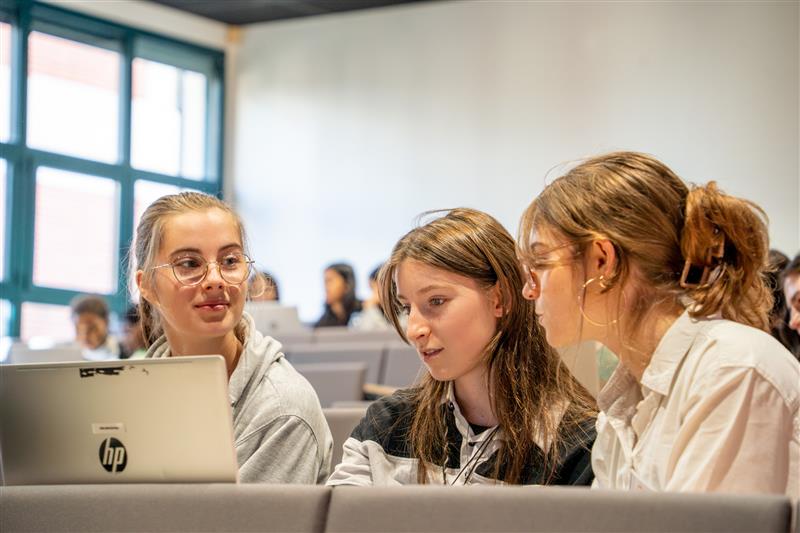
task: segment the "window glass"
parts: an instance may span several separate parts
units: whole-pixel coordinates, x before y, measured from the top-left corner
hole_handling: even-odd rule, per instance
[[[131,159],[134,168],[194,179],[202,179],[205,174],[204,163],[206,127],[206,106],[207,78],[203,74],[136,57],[133,62],[132,140]]]
[[[45,345],[49,342],[62,342],[74,339],[74,327],[72,323],[69,306],[26,302],[21,305],[21,327],[20,336],[23,341],[35,344]]]
[[[0,362],[6,361],[12,342],[10,335],[11,303],[6,300],[0,300]]]
[[[9,24],[0,22],[0,142],[8,142],[10,135],[10,95],[11,81],[10,77],[11,69],[11,27]]]
[[[73,173],[41,166],[36,173],[36,191],[33,281],[35,285],[107,294],[116,292],[117,283],[118,187],[117,183],[109,179]]]
[[[5,274],[6,252],[5,254],[6,245],[5,241],[7,218],[8,215],[6,194],[7,188],[7,164],[5,160],[0,159],[0,280],[5,280]]]
[[[182,189],[176,186],[143,180],[136,180],[134,187],[134,214],[133,227],[135,232],[143,213],[149,205],[162,196],[179,193]]]
[[[116,52],[39,32],[31,32],[29,39],[27,140],[29,147],[112,163],[118,160],[119,93],[121,56]]]

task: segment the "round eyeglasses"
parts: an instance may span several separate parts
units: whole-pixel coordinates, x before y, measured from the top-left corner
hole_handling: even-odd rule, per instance
[[[216,265],[223,280],[232,285],[239,285],[249,278],[254,261],[244,254],[238,253],[229,253],[215,261],[209,262],[199,255],[191,255],[183,256],[169,263],[152,267],[153,270],[161,268],[170,267],[176,280],[183,285],[192,286],[200,284],[207,276],[211,265]]]
[[[533,290],[540,288],[539,277],[536,271],[548,270],[565,264],[570,260],[566,258],[547,259],[547,256],[558,250],[578,244],[578,241],[569,241],[564,243],[546,248],[537,252],[527,260],[521,263],[525,276],[525,283]]]

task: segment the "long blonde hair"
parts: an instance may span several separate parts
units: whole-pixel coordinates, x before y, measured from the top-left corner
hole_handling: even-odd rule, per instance
[[[449,211],[441,217],[411,231],[399,240],[378,278],[386,315],[403,338],[405,334],[400,318],[402,313],[394,280],[396,269],[404,260],[412,260],[474,279],[483,288],[498,287],[505,313],[498,321],[496,332],[484,350],[484,359],[490,375],[489,389],[504,438],[495,465],[495,478],[499,474],[501,465],[505,465],[503,482],[520,484],[526,460],[540,453],[545,463],[544,471],[551,475],[557,466],[559,454],[566,446],[574,446],[576,429],[595,414],[593,398],[573,377],[545,341],[543,331],[536,321],[533,303],[522,298],[522,274],[516,257],[514,239],[494,217],[479,211],[462,208]],[[419,386],[409,391],[415,409],[407,438],[414,455],[419,459],[417,477],[419,483],[426,483],[428,465],[444,465],[446,461],[446,423],[440,406],[449,383],[436,381],[427,374]],[[548,445],[547,450],[537,451],[533,435],[540,435]],[[561,418],[553,415],[558,406],[567,406]]]
[[[764,330],[769,328],[768,313],[772,305],[772,296],[763,278],[768,265],[768,241],[766,215],[755,203],[723,194],[713,181],[704,186],[689,187],[668,167],[649,155],[632,152],[615,152],[586,160],[552,182],[527,208],[520,223],[519,245],[523,259],[532,256],[530,237],[534,230],[553,230],[574,244],[573,251],[578,258],[593,240],[608,239],[613,245],[619,260],[614,271],[604,281],[605,290],[630,280],[633,266],[637,272],[634,294],[625,307],[632,318],[629,334],[644,322],[644,318],[656,304],[681,307],[687,298],[691,301],[690,314],[696,318],[717,315]],[[712,272],[706,283],[687,283],[684,269]]]
[[[144,212],[137,227],[136,240],[129,253],[130,276],[132,281],[139,270],[143,271],[143,283],[152,284],[154,273],[152,269],[160,249],[166,222],[170,217],[184,213],[219,209],[229,214],[234,220],[243,248],[247,250],[246,234],[241,219],[231,206],[217,198],[207,194],[196,192],[183,192],[176,194],[163,196],[151,204]],[[163,334],[163,329],[160,316],[154,307],[144,299],[139,297],[139,311],[145,343],[148,347]],[[264,289],[265,283],[263,277],[255,273],[256,278],[249,284],[257,292]],[[131,287],[136,285],[132,282]],[[246,285],[244,290],[248,290]]]

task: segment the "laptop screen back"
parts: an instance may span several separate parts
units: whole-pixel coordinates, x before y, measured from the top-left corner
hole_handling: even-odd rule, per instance
[[[236,482],[238,471],[234,449],[231,417],[224,360],[219,355],[126,361],[81,362],[0,366],[0,451],[5,484],[109,483],[142,482]]]
[[[309,329],[300,321],[297,308],[293,306],[286,306],[273,302],[248,302],[246,310],[252,317],[258,330],[267,335],[275,336],[285,333],[299,333]]]

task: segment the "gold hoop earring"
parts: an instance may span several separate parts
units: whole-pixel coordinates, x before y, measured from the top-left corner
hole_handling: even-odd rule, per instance
[[[618,323],[618,318],[606,323],[600,323],[589,318],[584,309],[586,289],[590,284],[596,281],[600,281],[601,288],[606,289],[606,280],[602,274],[598,277],[588,279],[582,286],[582,294],[579,298],[579,310],[584,320],[594,326],[599,327],[606,327]]]

